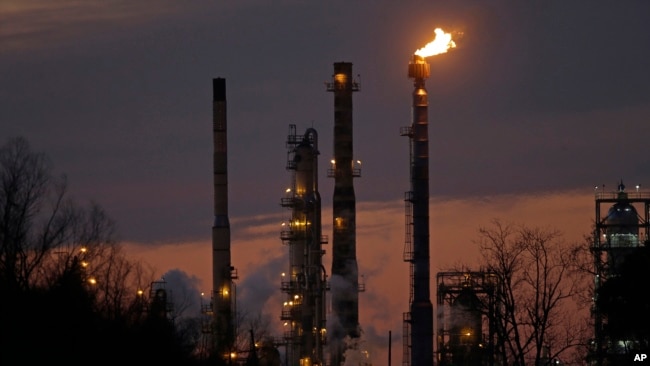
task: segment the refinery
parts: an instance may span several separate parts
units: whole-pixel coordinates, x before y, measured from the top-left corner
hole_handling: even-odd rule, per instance
[[[0,150],[0,366],[65,363],[213,366],[609,366],[650,363],[650,303],[644,285],[650,274],[650,188],[645,135],[650,133],[650,47],[650,3],[437,1],[421,2],[237,2],[10,1],[1,38],[5,52],[1,86],[4,140]]]
[[[268,346],[281,356],[261,361],[257,354],[256,341],[251,333],[250,349],[237,349],[237,271],[231,259],[230,227],[228,213],[228,180],[226,79],[213,78],[214,220],[212,231],[212,257],[213,285],[210,303],[204,305],[206,345],[222,364],[307,366],[316,365],[342,366],[352,364],[344,355],[361,336],[363,326],[359,321],[359,296],[366,288],[359,276],[356,248],[356,202],[353,179],[361,177],[360,162],[353,157],[353,93],[360,91],[360,85],[353,75],[351,62],[335,62],[331,81],[325,83],[326,91],[334,93],[333,156],[326,176],[333,178],[332,217],[322,217],[323,200],[319,191],[319,132],[312,127],[300,132],[294,124],[289,125],[285,146],[287,150],[286,169],[289,173],[289,187],[279,201],[288,214],[278,237],[287,253],[288,261],[277,289],[285,298],[277,318],[285,330]],[[405,241],[402,255],[409,268],[408,310],[402,314],[402,366],[463,365],[497,365],[498,312],[501,306],[498,295],[501,278],[494,271],[481,269],[438,272],[435,276],[435,312],[431,297],[431,257],[435,255],[435,235],[431,237],[429,226],[429,114],[426,81],[432,73],[426,57],[446,52],[456,46],[450,35],[436,29],[437,40],[414,53],[407,66],[407,77],[413,81],[411,124],[399,130],[400,135],[408,137],[408,158],[410,190],[405,193]],[[594,231],[591,247],[594,293],[609,279],[616,277],[626,259],[645,244],[650,230],[650,193],[626,191],[622,180],[614,193],[596,187]],[[603,365],[619,359],[626,351],[620,347],[634,341],[606,332],[617,323],[604,316],[597,306],[592,306],[593,338],[589,353],[590,364]],[[390,349],[388,360],[356,361],[355,366],[392,365]],[[326,268],[323,259],[328,253],[323,247],[331,243],[331,268]],[[332,220],[331,239],[323,230],[323,220]],[[544,364],[562,364],[561,360],[543,355]]]

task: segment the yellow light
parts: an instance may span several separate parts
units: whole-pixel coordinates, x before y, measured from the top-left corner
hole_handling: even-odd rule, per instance
[[[95,278],[89,278],[88,281],[90,284],[95,285],[97,282]]]
[[[335,223],[335,227],[340,228],[342,228],[344,225],[344,219],[340,217],[336,217],[335,220],[334,225]]]
[[[87,252],[87,248],[83,247],[81,247],[80,251],[83,253]]]
[[[85,261],[82,261],[81,264],[81,266],[85,268],[86,267],[90,264],[89,263]]]
[[[441,28],[436,28],[434,31],[436,36],[435,39],[422,48],[417,50],[414,54],[423,57],[433,56],[438,54],[445,53],[451,48],[455,48],[456,45],[452,38],[451,34],[444,32]]]
[[[335,164],[335,160],[333,158],[331,161],[331,164]]]
[[[142,296],[144,292],[143,290],[137,290],[137,294],[138,296]]]

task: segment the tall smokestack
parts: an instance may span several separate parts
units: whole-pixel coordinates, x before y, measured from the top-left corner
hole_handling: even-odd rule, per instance
[[[411,287],[410,296],[410,312],[404,318],[411,332],[405,343],[405,347],[410,346],[411,366],[433,366],[433,310],[430,298],[429,212],[429,194],[428,99],[424,81],[430,76],[430,66],[423,57],[414,55],[408,67],[408,77],[414,79],[414,90],[412,96],[412,124],[407,134],[410,139],[411,148],[410,167],[411,190],[407,195],[406,202],[412,206],[412,252],[404,259],[410,262]]]
[[[352,64],[347,62],[334,63],[334,73],[332,82],[327,84],[327,90],[334,93],[334,161],[328,175],[335,177],[335,184],[333,196],[333,243],[331,291],[333,320],[331,324],[330,337],[330,364],[338,366],[342,363],[345,350],[344,338],[356,338],[360,336],[358,308],[358,294],[359,290],[358,271],[356,256],[356,205],[353,178],[360,176],[360,169],[354,167],[353,154],[353,111],[352,94],[359,90],[359,84],[352,79]]]
[[[227,146],[227,127],[226,88],[225,79],[216,77],[213,81],[213,142],[214,152],[213,156],[214,178],[214,223],[212,229],[213,266],[213,278],[212,307],[214,322],[212,331],[214,351],[221,357],[225,355],[230,355],[233,350],[235,335],[235,285],[233,281],[236,277],[236,270],[231,264],[230,231],[228,212]]]

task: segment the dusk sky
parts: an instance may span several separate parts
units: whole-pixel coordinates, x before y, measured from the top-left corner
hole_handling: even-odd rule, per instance
[[[68,175],[71,194],[81,203],[94,199],[118,224],[120,239],[132,253],[155,266],[160,274],[173,270],[184,273],[199,290],[211,289],[212,161],[212,78],[226,78],[228,118],[229,195],[233,264],[238,270],[239,305],[253,311],[262,310],[280,324],[280,272],[289,265],[279,235],[281,222],[291,214],[278,203],[290,181],[285,143],[290,123],[301,133],[312,126],[319,132],[319,188],[323,202],[323,233],[331,237],[333,180],[326,173],[333,151],[334,95],[325,90],[336,62],[351,62],[361,90],[354,94],[354,156],[362,162],[362,177],[355,180],[357,207],[357,257],[368,290],[360,295],[360,322],[370,345],[384,356],[388,330],[393,330],[393,361],[401,361],[402,312],[408,311],[408,264],[401,261],[404,241],[404,192],[409,190],[408,139],[399,135],[399,128],[410,125],[412,81],[406,77],[411,54],[433,39],[435,27],[463,36],[451,52],[428,58],[432,73],[426,84],[429,97],[432,286],[436,272],[457,263],[475,264],[477,230],[494,219],[563,230],[567,242],[582,240],[594,220],[594,185],[613,191],[621,178],[630,187],[650,188],[648,141],[650,134],[650,1],[553,0],[544,2],[483,0],[405,1],[288,1],[60,0],[3,0],[0,5],[0,138],[26,137],[34,150],[45,152],[52,161],[55,172]]]

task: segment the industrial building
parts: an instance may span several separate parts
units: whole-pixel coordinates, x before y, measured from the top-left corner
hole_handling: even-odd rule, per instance
[[[459,271],[457,272],[441,272],[437,274],[437,354],[436,361],[439,366],[458,365],[494,365],[494,354],[493,349],[496,331],[494,323],[496,307],[496,293],[498,281],[496,274],[485,271]]]
[[[595,187],[595,227],[592,248],[595,278],[594,279],[594,305],[592,311],[594,326],[594,338],[591,351],[590,362],[595,365],[626,364],[631,361],[629,354],[630,350],[639,349],[638,339],[627,339],[614,335],[610,330],[625,325],[617,324],[619,320],[605,317],[601,308],[597,305],[599,289],[609,281],[618,276],[628,260],[647,244],[650,232],[650,192],[639,191],[638,185],[634,191],[626,191],[626,187],[621,180],[616,191],[607,192],[603,187]]]
[[[327,342],[326,321],[326,305],[327,275],[322,260],[325,253],[321,246],[327,243],[327,237],[322,235],[321,210],[321,200],[318,188],[318,135],[316,129],[310,128],[302,135],[296,134],[296,125],[290,125],[287,141],[287,170],[292,173],[291,185],[281,200],[281,205],[289,209],[291,214],[281,233],[282,242],[289,247],[289,269],[283,276],[280,289],[287,295],[282,310],[281,318],[284,323],[284,339],[286,346],[287,365],[296,365],[305,366],[325,364],[325,347]]]
[[[327,175],[335,180],[333,199],[333,243],[331,279],[323,265],[324,246],[329,240],[322,234],[321,215],[321,200],[318,188],[318,133],[311,127],[303,134],[297,134],[295,125],[290,125],[287,141],[287,170],[291,172],[291,185],[281,200],[281,206],[289,209],[290,215],[279,235],[289,251],[289,266],[282,279],[281,290],[286,296],[280,317],[284,326],[283,340],[276,343],[285,347],[285,364],[293,366],[324,365],[342,365],[345,361],[346,339],[360,338],[359,309],[359,292],[364,291],[364,284],[359,281],[356,253],[356,202],[353,179],[360,176],[360,163],[353,158],[352,94],[360,89],[352,74],[352,63],[336,62],[332,82],[326,83],[327,91],[334,93],[334,158]],[[433,310],[430,295],[428,135],[428,104],[425,81],[430,75],[429,65],[422,56],[414,55],[408,66],[408,77],[415,81],[412,96],[412,125],[400,130],[401,135],[409,137],[410,190],[406,194],[406,240],[403,259],[409,263],[409,311],[404,314],[404,366],[432,366],[434,361]],[[229,360],[235,355],[236,321],[236,286],[237,272],[231,261],[228,209],[227,138],[225,79],[213,79],[214,193],[213,262],[213,288],[210,305],[206,313],[212,314],[212,324],[208,328],[215,351]],[[327,291],[331,291],[331,329],[327,329]]]
[[[321,199],[318,187],[318,132],[311,128],[298,135],[295,125],[290,125],[287,140],[287,169],[291,174],[290,187],[280,201],[281,206],[288,209],[289,215],[280,234],[281,242],[287,246],[289,262],[280,287],[285,297],[280,315],[284,328],[281,340],[272,347],[285,346],[285,364],[292,366],[328,365],[339,366],[345,363],[346,339],[360,338],[359,309],[359,293],[365,289],[359,278],[356,251],[356,201],[353,180],[361,175],[360,163],[353,158],[353,93],[359,91],[359,83],[352,77],[352,63],[336,62],[331,82],[326,83],[327,91],[334,93],[334,157],[327,172],[334,181],[332,229],[333,233],[332,267],[330,278],[322,262],[328,238],[322,232]],[[410,190],[404,194],[406,212],[403,260],[409,264],[409,310],[403,314],[403,366],[494,365],[495,320],[497,277],[489,272],[475,271],[443,272],[437,274],[437,325],[434,349],[434,314],[430,291],[430,256],[428,97],[425,83],[432,73],[424,55],[415,53],[409,63],[407,77],[413,80],[411,126],[400,128],[400,134],[409,138]],[[228,212],[227,135],[225,78],[213,79],[214,223],[212,230],[213,265],[213,286],[210,304],[205,310],[212,320],[205,329],[211,338],[209,344],[220,358],[236,359],[236,287],[237,271],[231,262],[230,229]],[[647,243],[650,232],[650,192],[626,191],[622,180],[614,193],[596,187],[595,204],[595,226],[592,246],[595,294],[609,280],[616,277],[628,259]],[[621,363],[635,340],[614,336],[607,330],[616,326],[616,321],[605,317],[595,302],[592,309],[594,336],[589,361],[596,366]],[[331,313],[328,313],[328,291],[331,299]]]

